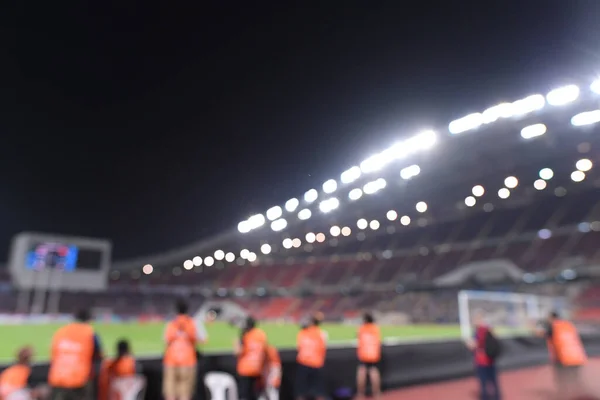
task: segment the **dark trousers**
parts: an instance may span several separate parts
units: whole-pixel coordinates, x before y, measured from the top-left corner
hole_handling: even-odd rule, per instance
[[[501,398],[499,386],[498,384],[497,373],[495,365],[490,366],[476,366],[476,374],[480,384],[481,392],[481,400],[500,400]]]

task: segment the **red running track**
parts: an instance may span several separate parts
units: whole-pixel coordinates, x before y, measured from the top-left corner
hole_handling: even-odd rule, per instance
[[[552,371],[550,365],[519,370],[508,371],[500,374],[500,382],[503,400],[570,400],[572,399],[559,399],[555,394]],[[439,399],[456,400],[474,400],[479,399],[478,384],[474,378],[464,379],[413,387],[384,393],[381,400],[435,400]],[[600,358],[590,361],[582,372],[583,394],[572,400],[600,400]]]

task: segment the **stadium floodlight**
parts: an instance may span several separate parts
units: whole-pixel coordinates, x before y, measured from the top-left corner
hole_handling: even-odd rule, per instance
[[[323,201],[319,203],[319,207],[320,211],[324,213],[328,213],[338,208],[340,203],[338,199],[334,197]]]
[[[478,197],[480,197],[484,195],[485,194],[485,190],[483,186],[481,185],[476,185],[472,188],[472,192],[473,196]]]
[[[419,213],[423,213],[427,211],[428,207],[427,203],[423,201],[421,201],[417,203],[415,208]]]
[[[576,162],[576,166],[577,170],[584,172],[587,172],[592,169],[593,165],[591,160],[587,159],[581,159]]]
[[[472,113],[461,118],[453,121],[449,124],[448,128],[450,133],[454,135],[462,133],[479,128],[484,122],[483,115],[480,113]]]
[[[312,215],[312,213],[310,209],[302,209],[298,214],[298,219],[302,220],[306,220],[310,218]]]
[[[571,177],[572,181],[577,182],[582,182],[585,178],[586,177],[584,172],[577,170],[578,171],[574,171],[571,173]]]
[[[255,214],[248,219],[248,222],[251,230],[253,230],[262,227],[265,223],[265,217],[261,214]]]
[[[228,262],[232,262],[235,261],[235,254],[231,252],[228,252],[225,256],[225,260]]]
[[[299,205],[299,200],[296,198],[292,198],[285,202],[285,209],[289,212],[294,212],[297,208]]]
[[[203,261],[201,257],[199,256],[194,256],[192,260],[194,266],[198,267],[201,266]]]
[[[398,215],[396,211],[394,210],[389,210],[386,214],[387,219],[390,221],[395,221],[397,219]]]
[[[206,256],[204,260],[204,264],[208,267],[210,267],[214,265],[214,261],[213,257],[209,256]]]
[[[348,195],[349,199],[354,201],[360,199],[362,196],[363,192],[361,189],[357,188],[356,188],[350,191]]]
[[[361,171],[360,167],[356,166],[353,166],[347,170],[342,173],[340,177],[341,182],[345,184],[348,184],[353,182],[360,178],[362,172]]]
[[[381,170],[390,160],[387,160],[378,154],[370,157],[366,159],[360,163],[360,167],[361,173],[370,173]]]
[[[367,228],[368,224],[367,220],[363,218],[362,218],[357,221],[357,226],[359,229],[363,229],[363,230]]]
[[[501,188],[498,192],[498,196],[502,199],[507,199],[510,195],[510,190],[507,188]]]
[[[333,226],[330,228],[330,232],[331,236],[336,237],[340,235],[341,233],[341,228],[338,226]]]
[[[400,222],[403,226],[407,226],[411,223],[411,219],[410,217],[405,215],[401,217]]]
[[[346,226],[347,227],[343,227],[341,231],[342,235],[346,237],[350,235],[351,233],[351,228]]]
[[[281,231],[287,227],[287,222],[285,219],[281,218],[276,220],[271,223],[271,229],[276,232],[277,232]]]
[[[268,220],[273,221],[281,217],[282,215],[282,208],[279,206],[274,206],[267,210],[266,215]]]
[[[272,249],[270,245],[266,243],[261,246],[261,252],[266,255],[270,254]]]
[[[333,179],[329,179],[322,185],[323,191],[327,194],[329,194],[335,192],[337,189],[337,182]]]
[[[420,174],[420,168],[419,166],[415,164],[402,169],[400,172],[401,179],[408,180]]]
[[[538,236],[539,238],[544,240],[549,239],[552,235],[552,231],[548,229],[545,228],[538,231]]]
[[[248,255],[248,256],[247,260],[252,263],[253,261],[254,263],[257,259],[257,257],[256,253],[252,252],[251,251]]]
[[[502,103],[495,106],[489,108],[485,110],[482,114],[482,119],[484,124],[489,124],[494,122],[501,118],[509,118],[513,116],[513,104],[509,103]]]
[[[321,233],[318,233],[316,236],[316,241],[319,243],[323,243],[325,240],[326,239],[325,234]]]
[[[143,266],[142,271],[145,275],[148,275],[152,273],[153,271],[153,266],[151,264],[147,264]]]
[[[568,85],[563,87],[555,89],[549,92],[546,96],[546,100],[550,105],[555,106],[560,106],[568,104],[578,99],[580,92],[579,86],[573,85]]]
[[[596,79],[590,86],[590,88],[594,93],[599,94],[600,94],[600,79]]]
[[[375,193],[385,188],[387,184],[387,182],[382,178],[377,179],[377,180],[369,182],[368,183],[364,185],[363,190],[365,194],[369,194],[370,195]]]
[[[294,238],[292,241],[292,246],[295,248],[299,248],[301,245],[301,240],[298,238]]]
[[[467,196],[469,197],[466,197],[464,202],[467,207],[473,207],[476,203],[476,198],[472,196]]]
[[[238,223],[238,230],[239,232],[244,234],[249,232],[251,230],[250,225],[248,221],[242,221]]]
[[[577,127],[595,124],[600,122],[600,110],[589,111],[580,113],[576,115],[571,118],[571,124]]]
[[[534,94],[536,95],[531,95],[524,98],[516,101],[512,103],[512,110],[514,116],[521,116],[540,110],[545,106],[546,102],[545,97],[540,94]]]
[[[314,243],[316,236],[313,232],[310,232],[305,235],[305,239],[307,243]]]
[[[548,168],[544,168],[539,171],[539,177],[544,180],[549,180],[553,178],[554,174],[552,169]]]
[[[379,229],[380,225],[379,221],[375,220],[373,220],[369,223],[369,227],[373,230],[375,230]]]
[[[524,127],[521,131],[521,137],[524,139],[530,139],[544,135],[547,131],[547,129],[546,125],[539,123],[540,124],[536,124]]]
[[[225,255],[224,251],[219,249],[214,252],[214,257],[215,259],[220,261],[224,259]]]
[[[183,266],[185,270],[191,270],[194,266],[193,261],[188,259],[184,261]]]
[[[310,203],[314,202],[318,197],[318,193],[316,189],[311,189],[306,192],[305,191],[304,198],[305,202]]]
[[[545,180],[541,179],[537,179],[534,183],[533,185],[536,190],[544,190],[547,186],[547,184]]]
[[[510,177],[505,178],[504,182],[505,186],[509,189],[513,189],[517,187],[519,182],[517,178],[513,176],[508,176]]]
[[[240,257],[243,259],[247,259],[248,255],[251,252],[247,249],[242,249],[240,252]]]
[[[282,245],[285,249],[290,249],[292,246],[292,239],[288,238],[287,238],[283,240]]]

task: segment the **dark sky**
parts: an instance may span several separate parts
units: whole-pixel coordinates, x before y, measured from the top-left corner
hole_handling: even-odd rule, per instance
[[[299,195],[401,137],[506,99],[543,91],[570,79],[587,81],[600,67],[600,1],[552,0],[505,1],[414,1],[366,2],[340,1],[300,2],[294,7],[278,1],[274,7],[241,6],[227,1],[221,9],[161,2],[165,7],[120,2],[113,8],[102,2],[20,2],[20,7],[2,11],[0,19],[0,260],[6,259],[10,238],[19,231],[29,230],[112,238],[116,258],[154,253],[189,243],[235,226],[242,217]]]

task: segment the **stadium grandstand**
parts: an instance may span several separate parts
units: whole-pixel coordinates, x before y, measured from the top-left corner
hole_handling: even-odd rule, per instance
[[[460,308],[457,294],[462,290],[481,290],[511,293],[516,292],[547,298],[566,298],[571,317],[593,330],[600,317],[600,177],[596,166],[600,164],[600,81],[578,82],[480,110],[438,127],[409,136],[326,181],[305,190],[296,198],[275,200],[267,210],[241,210],[242,222],[221,234],[167,253],[111,262],[105,291],[62,289],[53,309],[44,306],[41,313],[70,314],[85,305],[111,321],[146,319],[159,322],[170,316],[174,300],[186,295],[195,311],[207,304],[242,311],[274,324],[270,329],[285,329],[285,323],[297,323],[318,311],[332,324],[357,320],[363,310],[376,311],[389,325],[446,327],[436,332],[445,337],[459,337]],[[18,306],[21,289],[13,285],[12,267],[1,269],[0,313],[5,316],[30,312]],[[229,338],[216,344],[214,350],[228,350]],[[146,346],[149,353],[156,352],[161,346]],[[513,325],[524,326],[524,320]]]

